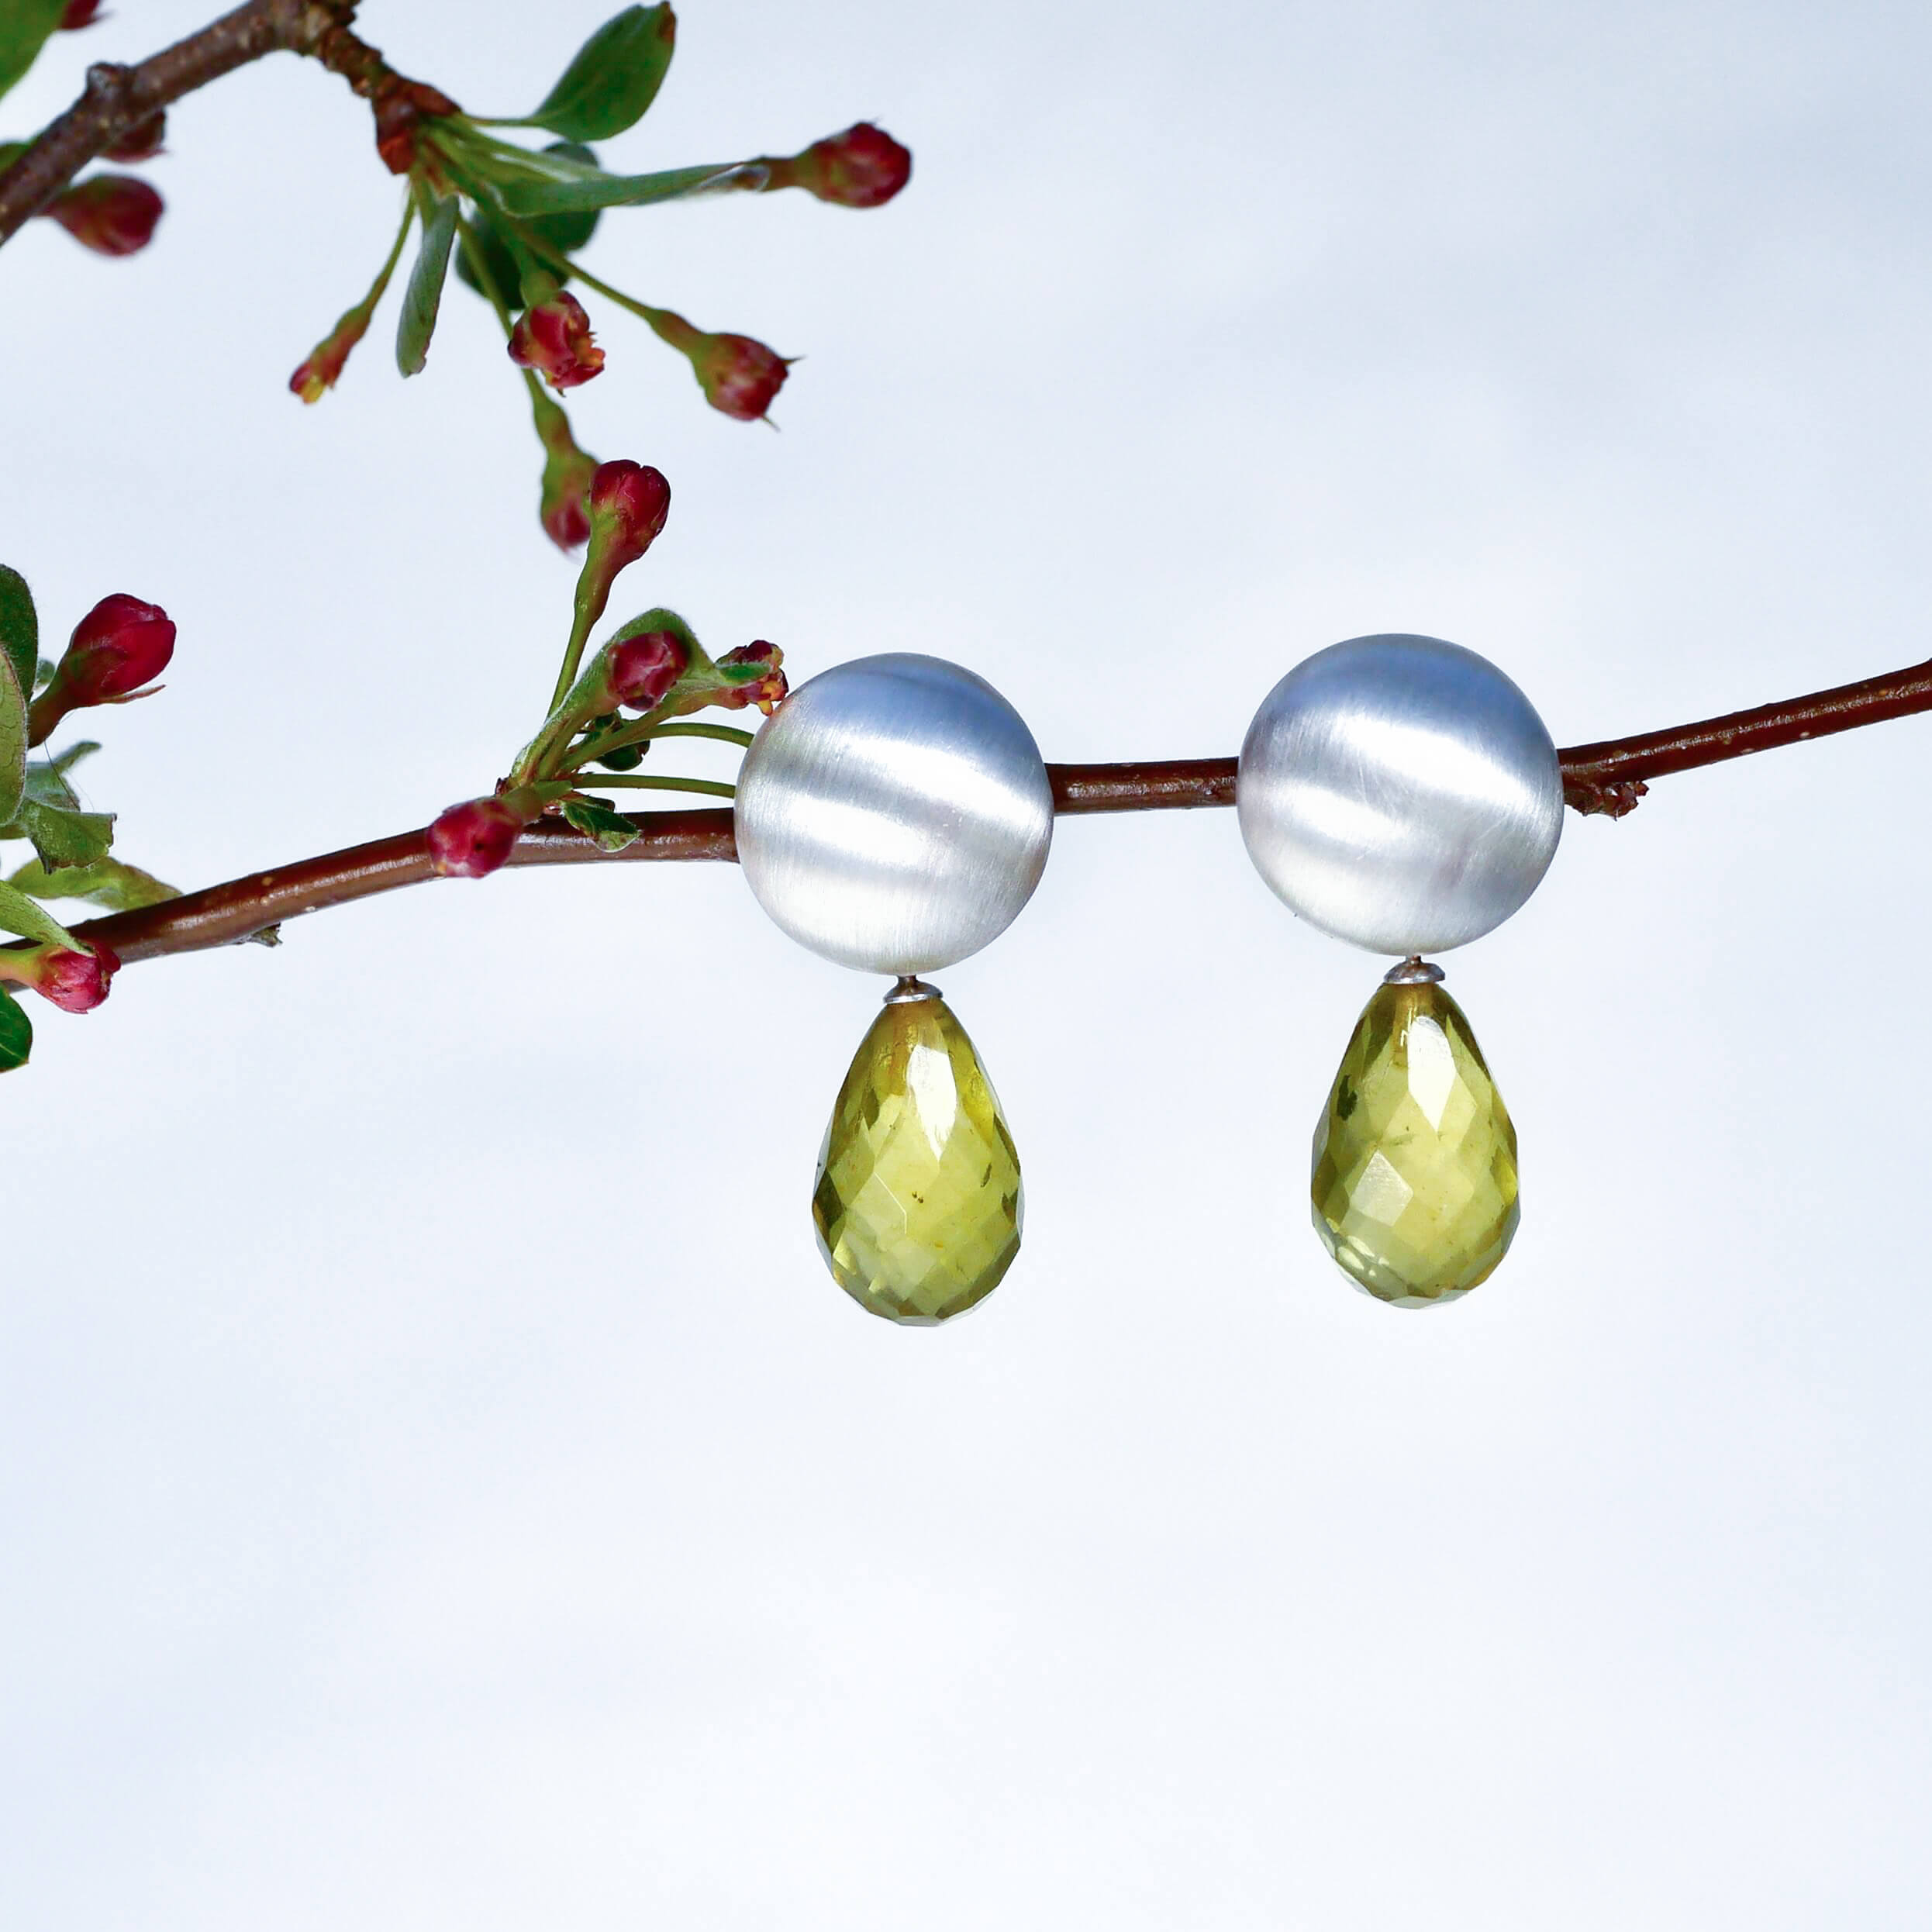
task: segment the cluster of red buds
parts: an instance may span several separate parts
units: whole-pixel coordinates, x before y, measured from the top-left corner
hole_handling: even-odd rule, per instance
[[[643,556],[663,530],[670,510],[671,488],[661,471],[626,459],[596,466],[584,492],[582,512],[588,547],[577,588],[571,641],[549,719],[493,794],[452,804],[426,830],[426,854],[432,869],[442,877],[482,878],[507,864],[524,829],[553,809],[615,850],[637,830],[602,800],[580,793],[582,770],[593,764],[626,772],[636,764],[661,725],[705,708],[772,711],[786,695],[781,652],[763,640],[710,659],[676,613],[657,609],[623,626],[599,648],[579,674],[585,640],[603,612],[617,574]]]
[[[707,402],[736,421],[767,421],[793,361],[747,333],[701,330],[679,313],[637,301],[583,269],[577,259],[606,212],[726,188],[761,193],[795,188],[835,206],[870,210],[892,200],[910,180],[912,154],[876,124],[862,121],[791,155],[633,177],[605,172],[589,144],[620,135],[649,109],[670,67],[678,34],[669,0],[654,5],[628,7],[589,40],[536,112],[508,119],[474,118],[436,89],[397,74],[344,29],[333,30],[329,60],[375,109],[381,155],[412,187],[398,254],[412,224],[421,224],[423,254],[417,273],[441,275],[444,258],[499,314],[511,361],[526,374],[543,457],[539,515],[547,535],[567,550],[588,540],[591,521],[585,499],[590,463],[551,400],[601,374],[607,363],[584,299],[564,286],[572,279],[633,312],[688,359]],[[336,383],[395,267],[395,253],[367,294],[295,370],[290,388],[314,402]],[[492,130],[504,126],[540,129],[560,138],[541,150],[507,142]],[[434,306],[402,361],[405,374],[421,368],[435,314]]]
[[[177,627],[159,606],[123,592],[102,599],[76,626],[64,651],[26,709],[27,743],[42,745],[67,714],[80,709],[125,703],[151,695],[174,654]],[[67,1012],[86,1013],[104,1002],[121,961],[112,949],[98,942],[90,945],[69,935],[32,945],[0,948],[0,983],[27,987]],[[24,811],[22,822],[40,849],[43,866],[52,865],[33,821]],[[29,809],[60,814],[58,799],[35,799]],[[68,761],[57,759],[36,768],[57,777]],[[68,815],[75,825],[85,815]]]

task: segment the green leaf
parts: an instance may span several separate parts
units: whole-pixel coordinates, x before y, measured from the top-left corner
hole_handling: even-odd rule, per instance
[[[26,772],[27,707],[9,655],[0,654],[0,826],[10,822],[18,811],[25,793]]]
[[[640,837],[640,829],[628,819],[602,801],[574,799],[565,804],[563,814],[569,824],[591,836],[602,850],[613,853],[624,849]]]
[[[27,1062],[31,1051],[33,1030],[29,1016],[11,993],[0,987],[0,1071],[16,1070]]]
[[[112,841],[114,815],[85,812],[63,806],[43,803],[30,798],[20,809],[19,822],[48,872],[95,865],[107,856]]]
[[[0,0],[0,95],[9,90],[29,69],[44,43],[58,25],[64,10],[65,0]]]
[[[502,300],[513,309],[516,307],[520,274],[516,261],[487,209],[478,204],[470,221],[471,235],[457,252],[454,265],[459,280],[478,294],[485,294],[484,284],[470,260],[471,247],[481,255],[489,282]]]
[[[68,867],[51,873],[40,861],[30,861],[16,871],[7,883],[38,899],[79,899],[112,912],[139,909],[180,896],[179,890],[136,867],[110,857],[87,865]]]
[[[64,797],[55,802],[70,803],[75,802],[72,792],[64,784],[65,775],[78,764],[103,748],[98,741],[78,740],[48,761],[50,771],[60,778]]]
[[[419,373],[425,365],[429,346],[435,326],[457,224],[458,201],[453,196],[437,199],[424,220],[419,249],[404,296],[398,323],[396,353],[398,367],[405,377]]]
[[[39,642],[37,615],[29,588],[19,571],[0,565],[0,653],[11,664],[21,693],[31,698],[36,678]]]
[[[518,124],[541,127],[576,141],[609,139],[633,126],[651,106],[668,72],[674,47],[676,23],[673,7],[667,3],[650,7],[632,5],[609,20],[584,44],[537,111]]]
[[[499,191],[502,206],[511,216],[523,216],[592,210],[619,205],[643,205],[737,189],[754,191],[764,188],[769,178],[768,171],[756,163],[743,163],[693,167],[636,176],[602,175],[572,181],[519,181],[505,185]]]
[[[500,296],[513,308],[517,305],[522,271],[488,206],[477,205],[470,224],[490,278]],[[592,236],[600,217],[597,210],[578,211],[533,218],[526,224],[536,236],[567,257],[584,247]],[[551,143],[543,152],[565,156],[595,167],[596,157],[590,149],[571,142]],[[464,250],[458,250],[454,266],[460,279],[481,294],[482,288]]]
[[[12,933],[38,944],[79,945],[71,933],[32,899],[9,884],[0,883],[0,930]]]

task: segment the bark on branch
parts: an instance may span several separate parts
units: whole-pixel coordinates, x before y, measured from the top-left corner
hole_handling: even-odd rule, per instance
[[[85,90],[75,104],[50,125],[0,177],[0,244],[68,186],[81,168],[160,109],[236,68],[278,50],[310,53],[354,14],[354,0],[247,0],[247,3],[177,43],[133,67],[101,62],[88,68]]]
[[[1560,754],[1568,802],[1580,812],[1620,816],[1634,807],[1648,779],[1932,709],[1932,661],[1888,675],[1684,726],[1566,750]],[[72,928],[85,938],[107,942],[126,963],[237,943],[293,917],[432,879],[424,830],[418,830],[218,885],[150,908],[98,918]],[[1236,761],[1225,758],[1156,763],[1049,766],[1058,812],[1068,815],[1226,806],[1234,803]],[[730,811],[716,809],[643,813],[635,817],[643,836],[614,855],[560,821],[544,820],[524,833],[508,861],[511,865],[735,860]]]

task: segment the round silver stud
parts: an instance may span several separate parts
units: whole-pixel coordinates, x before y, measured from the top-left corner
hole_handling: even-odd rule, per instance
[[[1524,904],[1546,872],[1560,838],[1565,805],[1558,756],[1551,737],[1529,700],[1506,675],[1480,655],[1440,639],[1390,633],[1347,640],[1315,654],[1282,678],[1264,700],[1246,735],[1237,771],[1237,814],[1250,856],[1267,883],[1295,913],[1327,933],[1375,951],[1403,956],[1443,952],[1487,933]]]
[[[737,845],[743,875],[762,908],[789,937],[830,959],[858,969],[909,976],[947,967],[978,951],[1007,927],[1026,904],[1044,873],[1054,811],[1045,765],[1025,721],[985,679],[949,661],[913,654],[885,654],[838,665],[800,685],[762,727],[742,762],[735,805]]]

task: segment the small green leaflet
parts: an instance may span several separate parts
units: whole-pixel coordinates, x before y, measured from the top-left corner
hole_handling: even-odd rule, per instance
[[[668,71],[674,48],[676,21],[671,4],[630,6],[606,22],[584,44],[538,110],[517,125],[542,127],[571,140],[585,141],[608,139],[633,126],[652,105]]]
[[[623,850],[640,837],[640,829],[628,819],[602,801],[575,799],[566,803],[563,813],[568,824],[592,837],[602,850],[615,853]]]
[[[57,872],[67,868],[91,868],[105,858],[112,846],[115,816],[29,800],[20,807],[19,822],[48,871]]]
[[[8,883],[37,899],[81,899],[111,912],[132,910],[155,905],[181,895],[177,889],[140,868],[109,857],[89,864],[62,868],[52,873],[38,860],[27,863],[14,873]]]
[[[0,95],[4,95],[27,72],[48,38],[58,25],[65,8],[65,0],[0,0]]]
[[[36,679],[39,647],[37,614],[28,585],[18,571],[0,564],[0,654],[10,663],[22,695],[31,699]]]
[[[754,162],[692,167],[637,176],[602,175],[570,181],[520,181],[505,185],[499,193],[505,211],[516,216],[556,214],[616,206],[647,205],[732,190],[755,191],[764,188],[769,178],[769,171]]]
[[[425,365],[430,340],[434,330],[457,220],[458,203],[454,196],[437,200],[424,219],[420,247],[403,298],[398,323],[396,350],[398,368],[405,377],[419,373]]]
[[[78,947],[73,936],[32,899],[9,884],[0,883],[0,930],[14,933],[35,944]]]
[[[4,988],[0,988],[0,1071],[12,1071],[26,1064],[30,1054],[33,1036],[30,1019],[14,996]]]

